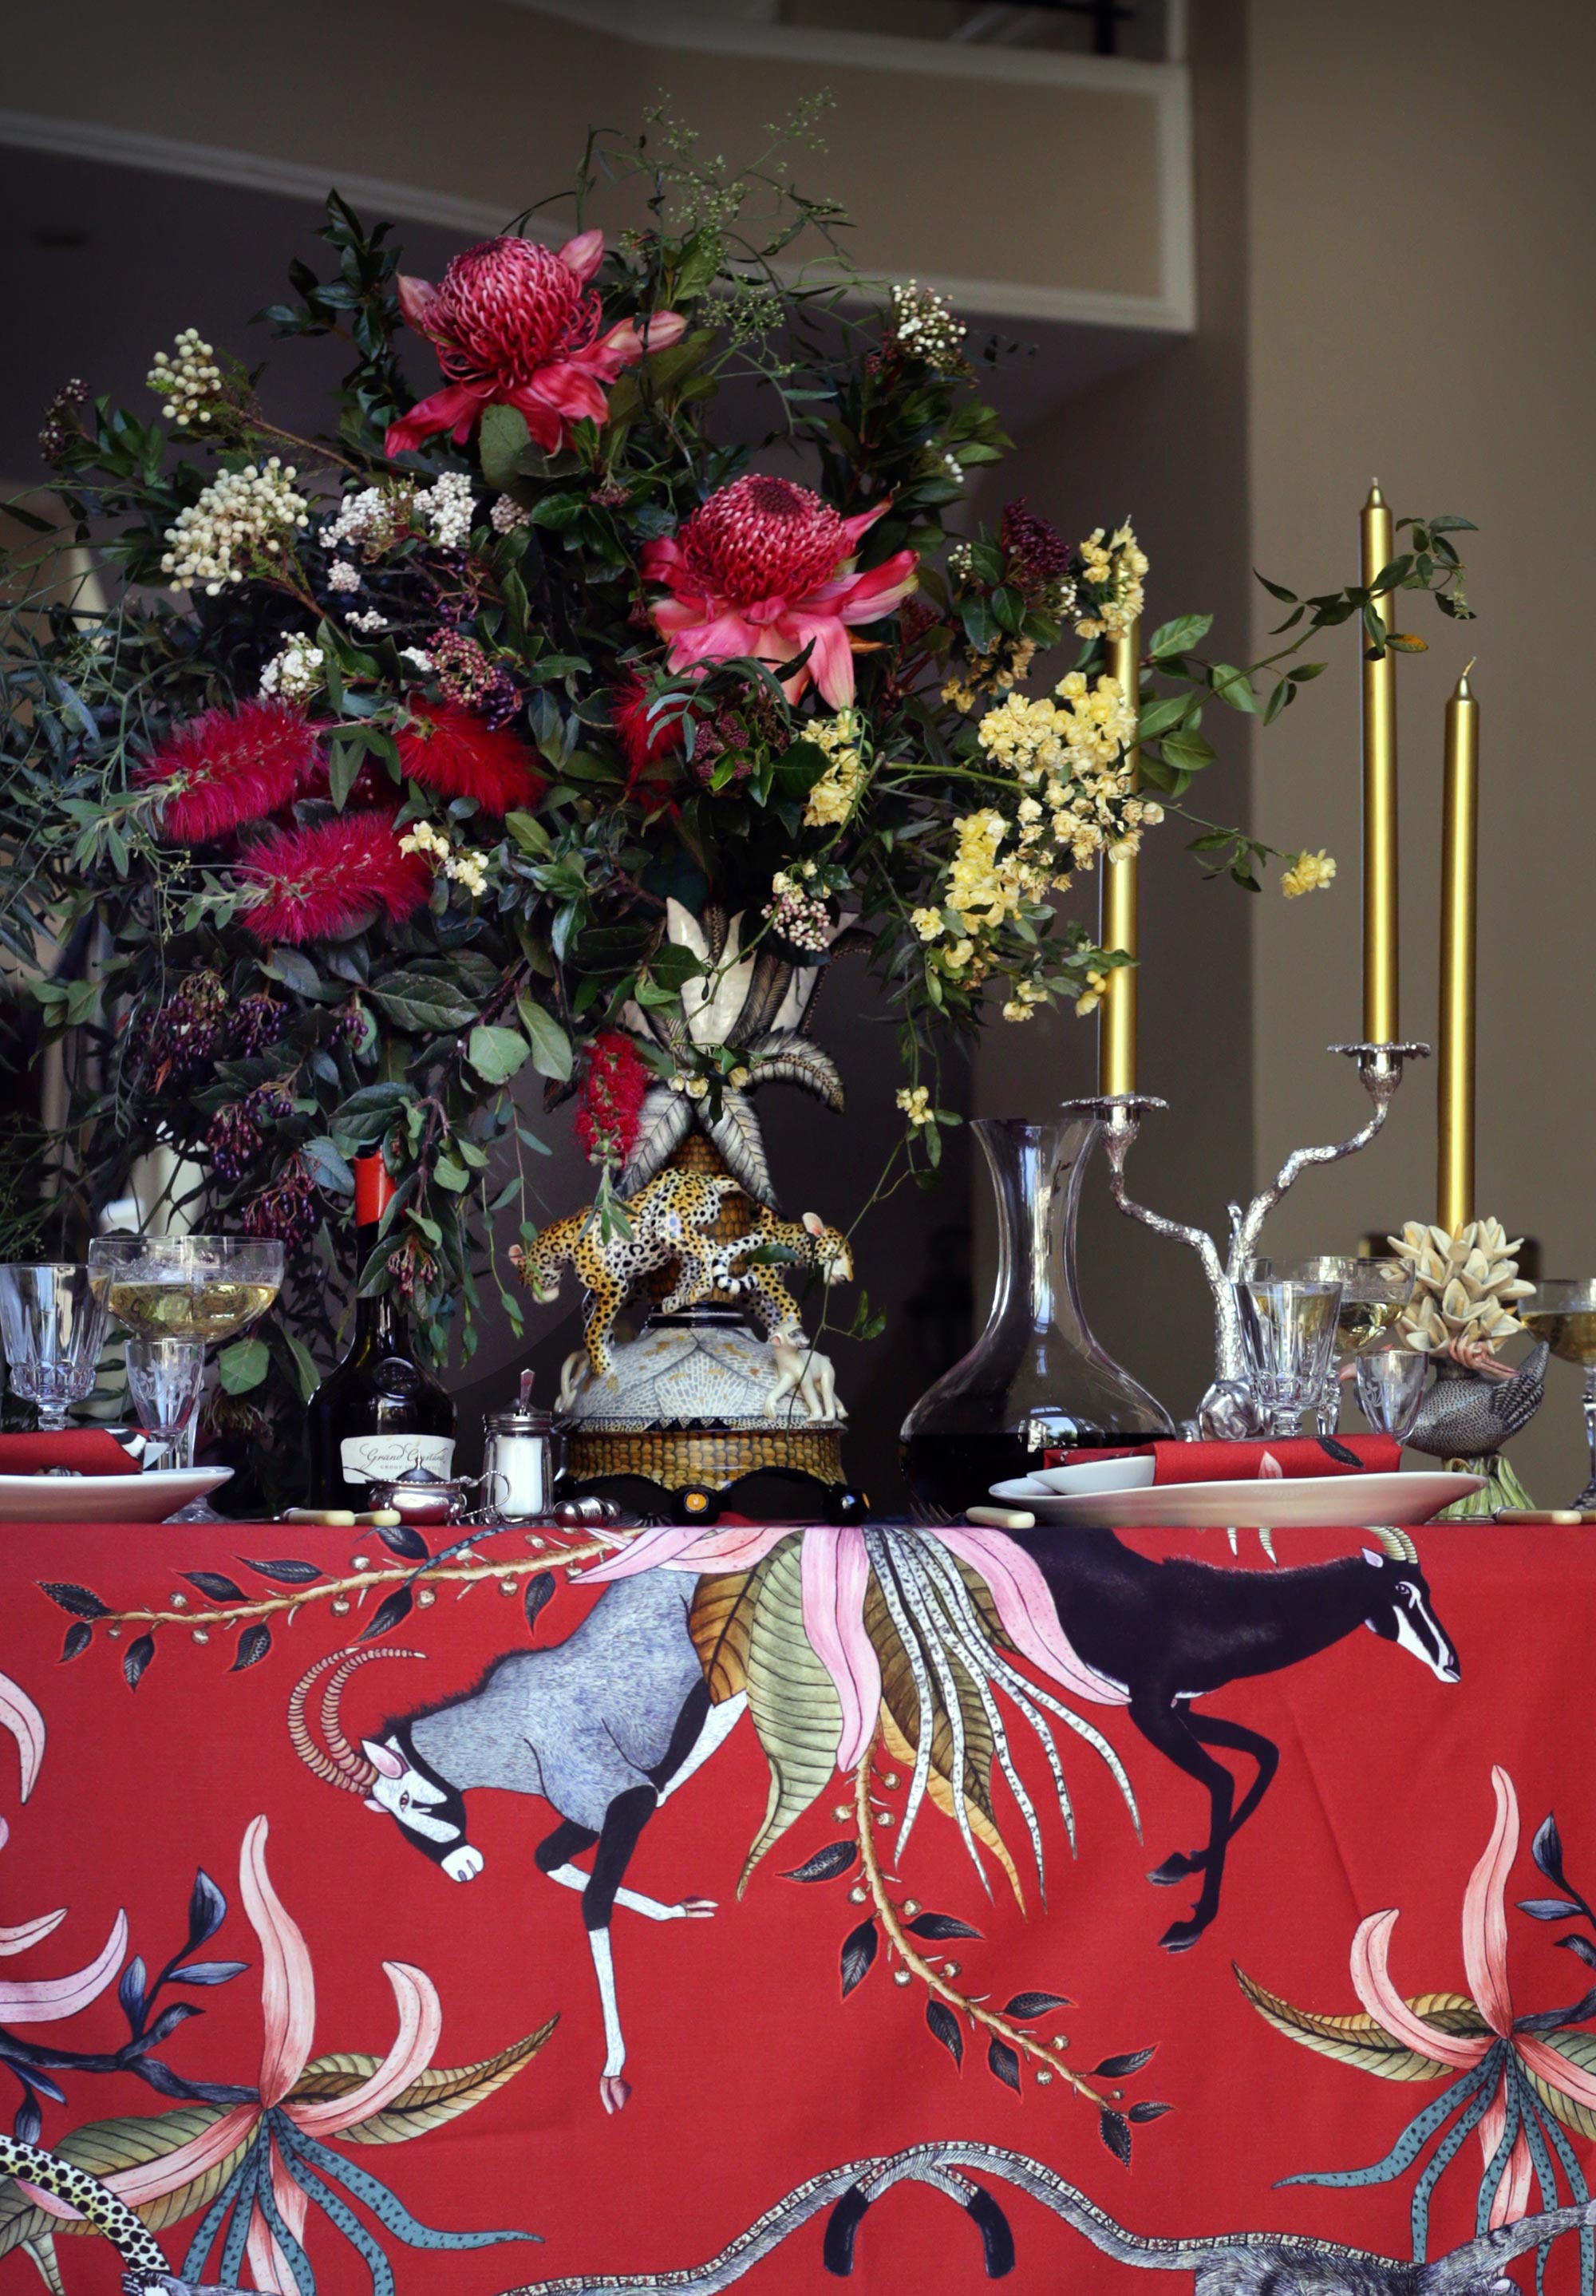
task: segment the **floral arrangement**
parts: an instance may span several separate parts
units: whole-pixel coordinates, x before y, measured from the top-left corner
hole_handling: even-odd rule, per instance
[[[286,433],[242,365],[188,330],[152,365],[153,420],[69,384],[48,412],[43,442],[62,518],[19,510],[39,540],[13,564],[4,677],[2,935],[28,982],[14,1057],[61,1046],[66,1121],[18,1128],[0,1199],[10,1250],[79,1240],[151,1150],[168,1150],[188,1218],[284,1240],[291,1267],[275,1322],[223,1355],[224,1408],[265,1441],[267,1401],[314,1386],[356,1155],[381,1152],[399,1185],[361,1288],[398,1290],[435,1356],[471,1345],[480,1280],[500,1280],[495,1221],[524,1197],[524,1160],[542,1144],[514,1095],[523,1070],[581,1099],[577,1124],[606,1191],[640,1143],[692,1126],[758,1147],[745,1089],[775,1077],[834,1095],[834,1071],[799,1036],[812,988],[842,948],[868,951],[902,1026],[908,1164],[937,1161],[936,1031],[1096,1003],[1115,958],[1058,909],[1072,877],[1181,811],[1208,867],[1254,889],[1271,849],[1179,803],[1214,751],[1201,722],[1210,703],[1276,718],[1322,665],[1293,660],[1311,633],[1362,611],[1373,644],[1417,645],[1381,619],[1386,591],[1426,586],[1462,611],[1444,519],[1368,591],[1289,601],[1297,635],[1255,670],[1207,660],[1203,614],[1171,619],[1144,640],[1135,693],[1110,675],[1107,648],[1140,617],[1148,562],[1126,524],[1070,545],[1021,501],[986,528],[950,531],[971,481],[1007,447],[954,313],[913,282],[874,293],[846,265],[835,208],[796,191],[779,155],[737,173],[697,160],[685,131],[658,119],[637,142],[591,137],[561,243],[517,226],[455,256],[436,284],[405,275],[388,235],[329,199],[330,276],[296,261],[291,299],[264,315],[282,339],[338,335],[352,357],[323,439]],[[724,383],[758,383],[773,437],[757,462],[715,423]],[[587,219],[600,179],[640,186],[646,222],[610,240]],[[1040,698],[1021,690],[1035,657],[1074,637],[1076,660]],[[1289,893],[1328,882],[1333,862],[1283,854]]]

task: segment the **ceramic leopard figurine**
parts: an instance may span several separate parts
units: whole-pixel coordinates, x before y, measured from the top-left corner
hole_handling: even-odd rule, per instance
[[[717,1250],[703,1232],[715,1221],[725,1195],[741,1192],[738,1182],[730,1177],[667,1168],[624,1202],[625,1232],[617,1225],[607,1236],[593,1207],[552,1223],[528,1247],[516,1246],[509,1256],[523,1280],[542,1301],[556,1296],[563,1270],[569,1264],[590,1295],[584,1328],[587,1354],[594,1374],[603,1377],[611,1368],[610,1342],[617,1316],[629,1294],[642,1277],[675,1261],[681,1267],[680,1281],[664,1305],[668,1312],[708,1295],[717,1283]]]
[[[783,1220],[763,1204],[754,1210],[754,1226],[748,1234],[716,1247],[713,1256],[716,1283],[723,1289],[752,1292],[756,1312],[769,1334],[802,1332],[798,1308],[782,1279],[782,1263],[749,1259],[749,1254],[773,1245],[790,1253],[798,1266],[817,1270],[826,1286],[852,1279],[854,1269],[848,1238],[809,1211],[798,1221]]]

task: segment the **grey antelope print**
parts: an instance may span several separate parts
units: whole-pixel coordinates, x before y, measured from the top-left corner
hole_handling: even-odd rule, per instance
[[[842,2277],[852,2274],[857,2230],[871,2206],[896,2184],[914,2181],[945,2195],[964,2211],[978,2234],[986,2276],[1003,2277],[1016,2263],[1016,2243],[1004,2210],[977,2174],[1018,2189],[1069,2225],[1099,2250],[1127,2267],[1191,2274],[1192,2296],[1520,2296],[1504,2267],[1515,2259],[1596,2222],[1596,2202],[1554,2210],[1503,2226],[1428,2262],[1408,2262],[1338,2243],[1275,2232],[1246,2232],[1187,2239],[1147,2237],[1130,2231],[1050,2169],[1024,2154],[983,2142],[936,2140],[893,2154],[850,2162],[811,2178],[790,2192],[716,2257],[699,2267],[629,2275],[592,2275],[525,2284],[511,2296],[663,2296],[667,2291],[718,2296],[807,2221],[830,2210],[822,2255],[827,2271]]]
[[[325,1655],[297,1684],[288,1704],[288,1728],[297,1753],[320,1779],[363,1799],[367,1810],[387,1815],[450,1881],[467,1884],[481,1874],[486,1860],[468,1837],[467,1793],[491,1789],[544,1799],[560,1819],[535,1850],[536,1866],[552,1882],[578,1893],[600,1994],[607,2047],[599,2087],[605,2112],[619,2112],[630,2095],[611,1949],[610,1920],[616,1906],[653,1922],[707,1918],[716,1911],[716,1901],[693,1896],[668,1905],[624,1885],[628,1865],[648,1820],[724,1742],[747,1705],[742,1694],[713,1707],[688,1625],[693,1575],[656,1570],[607,1587],[581,1623],[560,1644],[497,1658],[472,1689],[391,1718],[356,1750],[340,1722],[340,1700],[348,1677],[369,1659],[419,1659],[415,1651],[376,1647]],[[319,1745],[306,1714],[309,1691],[323,1672]],[[574,1862],[592,1849],[591,1871]]]

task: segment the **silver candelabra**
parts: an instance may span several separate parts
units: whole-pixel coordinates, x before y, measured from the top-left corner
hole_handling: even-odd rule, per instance
[[[1286,1160],[1273,1179],[1246,1208],[1230,1204],[1231,1235],[1224,1255],[1208,1232],[1160,1215],[1130,1198],[1125,1183],[1125,1165],[1145,1113],[1167,1108],[1162,1098],[1130,1094],[1066,1102],[1068,1112],[1094,1115],[1102,1126],[1113,1199],[1120,1210],[1160,1234],[1183,1242],[1197,1251],[1213,1298],[1215,1325],[1215,1374],[1197,1410],[1198,1427],[1202,1435],[1232,1439],[1258,1432],[1248,1373],[1237,1292],[1257,1251],[1263,1224],[1305,1168],[1338,1161],[1363,1149],[1383,1128],[1407,1061],[1428,1056],[1429,1046],[1417,1042],[1359,1042],[1330,1046],[1330,1051],[1353,1058],[1373,1107],[1368,1119],[1353,1136],[1337,1144],[1297,1149]]]

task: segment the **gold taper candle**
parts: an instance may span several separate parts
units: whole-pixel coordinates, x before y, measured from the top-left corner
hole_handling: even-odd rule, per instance
[[[1445,709],[1441,931],[1437,1149],[1437,1221],[1453,1234],[1474,1218],[1476,1004],[1478,818],[1478,704],[1472,694],[1466,668]]]
[[[1398,816],[1395,678],[1395,655],[1387,648],[1379,660],[1370,660],[1368,635],[1360,623],[1363,711],[1363,1037],[1370,1042],[1395,1042],[1399,1036]],[[1369,587],[1395,554],[1391,513],[1375,480],[1361,515],[1362,586]],[[1387,597],[1377,604],[1383,615],[1391,610]]]
[[[1137,1088],[1137,967],[1134,965],[1110,969],[1101,1003],[1099,1038],[1099,1091],[1102,1095],[1134,1095]],[[1100,901],[1100,946],[1137,956],[1138,912],[1138,859],[1102,861]],[[1133,621],[1122,634],[1106,640],[1107,670],[1118,683],[1134,711],[1139,708],[1139,621]],[[1133,742],[1128,752],[1133,787],[1137,784],[1138,748]]]

